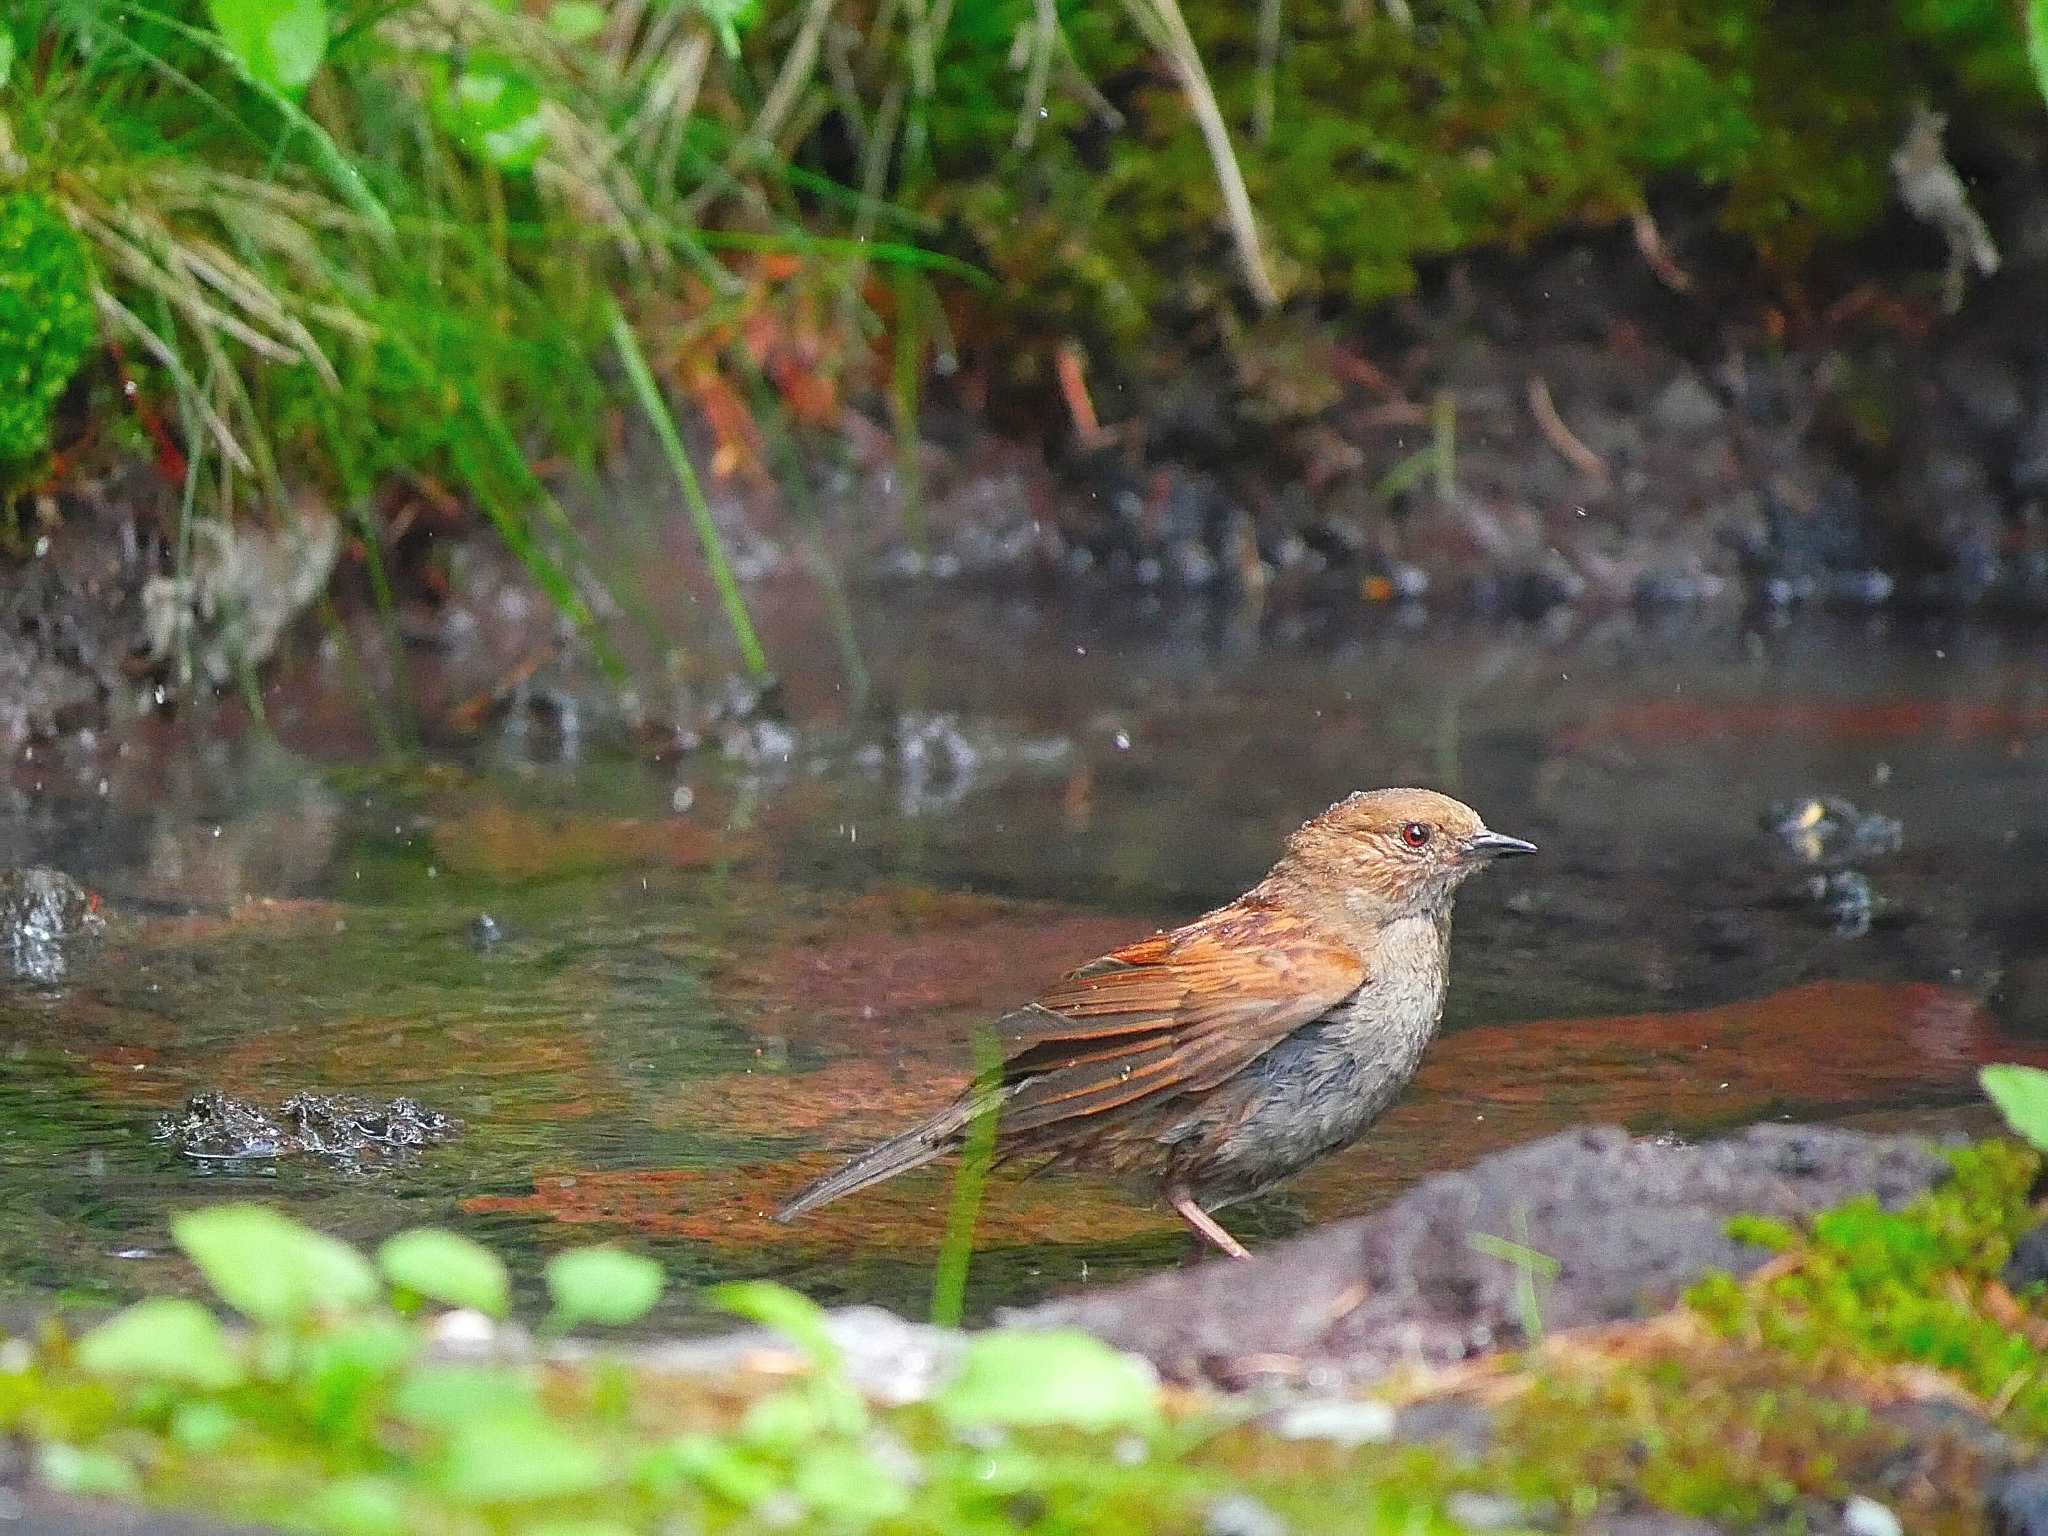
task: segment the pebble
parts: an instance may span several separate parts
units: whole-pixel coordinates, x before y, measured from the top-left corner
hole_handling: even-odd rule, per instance
[[[1886,1505],[1864,1495],[1853,1495],[1846,1501],[1842,1515],[1844,1529],[1848,1536],[1904,1536],[1902,1525],[1897,1515]]]
[[[1247,1494],[1237,1493],[1220,1498],[1208,1508],[1203,1525],[1204,1536],[1287,1536],[1289,1528],[1282,1518],[1266,1506]]]
[[[1329,1399],[1301,1402],[1282,1409],[1272,1420],[1273,1431],[1282,1438],[1296,1440],[1322,1440],[1347,1447],[1382,1442],[1392,1437],[1397,1419],[1394,1410],[1383,1401]]]

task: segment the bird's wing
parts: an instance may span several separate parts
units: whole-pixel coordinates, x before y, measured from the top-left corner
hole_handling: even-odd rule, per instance
[[[1120,949],[1065,976],[1033,1004],[1005,1017],[1000,1132],[1004,1139],[1115,1115],[1169,1096],[1212,1088],[1235,1074],[1294,1030],[1326,1013],[1365,982],[1365,967],[1353,949],[1331,941],[1306,920],[1281,908],[1233,906],[1175,931]]]

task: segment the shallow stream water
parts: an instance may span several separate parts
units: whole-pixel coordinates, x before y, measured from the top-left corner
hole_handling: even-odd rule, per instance
[[[1417,1177],[1565,1125],[1594,1120],[1692,1136],[1767,1117],[1939,1119],[1971,1101],[1979,1062],[2048,1059],[2048,641],[2004,629],[1814,619],[1759,633],[1726,620],[1531,630],[1355,617],[1338,623],[1222,621],[1207,610],[896,593],[856,601],[859,649],[874,686],[857,706],[820,625],[769,618],[770,649],[790,683],[787,721],[714,728],[695,752],[524,713],[393,754],[360,721],[342,668],[309,663],[279,674],[261,729],[236,710],[204,726],[156,720],[102,741],[45,748],[16,765],[0,866],[57,865],[101,893],[111,929],[60,976],[0,985],[0,1304],[115,1297],[195,1283],[168,1245],[168,1215],[204,1201],[258,1195],[366,1244],[407,1225],[440,1222],[501,1246],[530,1288],[548,1251],[602,1238],[642,1245],[688,1283],[768,1275],[823,1297],[923,1310],[952,1184],[932,1169],[781,1228],[766,1212],[840,1153],[896,1129],[962,1082],[975,1029],[1071,964],[1226,899],[1256,879],[1293,825],[1352,788],[1414,782],[1449,790],[1544,850],[1469,885],[1459,907],[1446,1031],[1413,1090],[1367,1139],[1232,1222],[1253,1243],[1384,1202]],[[995,1178],[987,1194],[969,1298],[974,1313],[1176,1262],[1184,1242],[1173,1220],[1085,1180]],[[452,1143],[360,1168],[316,1159],[201,1164],[151,1139],[158,1117],[212,1087],[270,1105],[301,1089],[411,1096],[464,1122]],[[1819,871],[1759,826],[1771,804],[1826,793],[1903,821],[1903,848],[1854,863],[1877,897],[1869,931],[1850,937],[1805,889]],[[691,1324],[686,1287],[657,1321]]]

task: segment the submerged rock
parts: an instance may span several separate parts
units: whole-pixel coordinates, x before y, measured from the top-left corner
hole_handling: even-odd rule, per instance
[[[1763,829],[1775,838],[1787,855],[1798,862],[1811,865],[1839,865],[1895,853],[1903,845],[1903,823],[1880,813],[1862,811],[1847,800],[1836,796],[1808,796],[1772,805],[1763,818]]]
[[[1773,805],[1761,820],[1764,831],[1774,839],[1786,860],[1816,869],[1804,884],[1803,895],[1827,918],[1838,937],[1855,938],[1867,934],[1886,904],[1865,872],[1849,865],[1896,853],[1903,844],[1903,824],[1896,818],[1862,810],[1838,796],[1808,796]]]
[[[13,979],[54,986],[69,973],[71,945],[99,937],[105,928],[96,897],[72,877],[47,868],[0,871],[0,965]]]
[[[1807,895],[1830,919],[1837,935],[1846,938],[1860,937],[1867,933],[1882,903],[1868,877],[1858,870],[1848,869],[1813,875],[1806,884]]]
[[[267,1160],[298,1153],[313,1154],[351,1165],[450,1140],[462,1128],[455,1119],[403,1097],[381,1102],[354,1095],[294,1094],[274,1113],[216,1090],[191,1096],[183,1110],[160,1120],[154,1138],[197,1160]]]

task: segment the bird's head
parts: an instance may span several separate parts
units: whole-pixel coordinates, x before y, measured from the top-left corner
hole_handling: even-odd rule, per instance
[[[1390,918],[1442,907],[1464,879],[1499,857],[1536,853],[1534,844],[1489,830],[1476,812],[1460,801],[1427,789],[1397,788],[1354,793],[1306,823],[1290,837],[1276,873],[1341,894],[1347,906]]]

